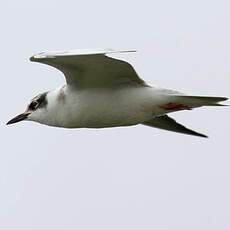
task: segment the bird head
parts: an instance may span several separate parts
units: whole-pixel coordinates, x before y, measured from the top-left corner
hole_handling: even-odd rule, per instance
[[[42,122],[41,120],[45,118],[44,117],[46,113],[48,101],[47,98],[47,92],[40,94],[35,97],[31,100],[24,113],[20,114],[9,121],[8,120],[7,125],[19,122],[25,120],[29,120],[43,123]]]

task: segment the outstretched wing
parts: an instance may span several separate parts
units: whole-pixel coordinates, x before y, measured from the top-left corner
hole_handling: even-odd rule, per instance
[[[154,118],[151,120],[147,122],[143,123],[143,125],[145,125],[157,128],[166,130],[180,133],[197,136],[202,137],[207,137],[206,135],[202,134],[187,128],[184,126],[178,123],[173,119],[166,115],[162,116],[161,116]]]
[[[76,51],[54,53],[54,52],[42,53],[35,55],[30,58],[31,61],[43,63],[54,67],[58,69],[64,73],[66,80],[67,84],[74,85],[75,87],[79,87],[83,88],[101,86],[112,87],[118,85],[126,84],[135,85],[146,86],[145,82],[139,77],[133,67],[128,63],[124,61],[116,59],[106,56],[108,54],[128,52],[135,52],[133,51],[125,51],[103,50],[98,50],[94,51],[90,50],[74,50]]]

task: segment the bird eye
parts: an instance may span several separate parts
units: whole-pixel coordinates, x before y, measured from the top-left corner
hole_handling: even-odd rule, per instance
[[[32,101],[29,106],[30,111],[31,110],[35,110],[38,106],[38,102],[36,101]]]

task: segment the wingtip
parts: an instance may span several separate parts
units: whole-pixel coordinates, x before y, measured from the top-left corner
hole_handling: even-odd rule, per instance
[[[122,50],[108,49],[108,52],[105,53],[109,54],[110,52],[110,54],[117,53],[129,53],[138,52],[138,50]]]
[[[209,138],[210,137],[204,134],[200,134],[200,132],[197,136],[205,138]]]
[[[221,101],[225,101],[230,99],[226,97],[221,97]]]
[[[42,60],[45,59],[50,59],[55,58],[52,54],[48,55],[47,53],[43,52],[38,54],[37,54],[30,57],[29,60],[33,62],[39,62],[42,58]]]
[[[40,56],[42,55],[38,54],[36,55],[34,55],[29,58],[30,61],[35,62],[41,58]]]
[[[190,132],[184,133],[185,134],[195,136],[204,138],[208,138],[210,137],[204,134],[200,133],[199,133],[195,131],[191,130],[187,130]]]
[[[41,59],[49,59],[54,58],[57,56],[64,56],[81,55],[98,54],[107,54],[124,53],[128,53],[137,52],[137,50],[127,50],[129,49],[123,50],[117,50],[109,48],[105,49],[86,49],[67,51],[46,52],[43,52],[36,54],[29,58],[30,61],[35,62],[40,60]]]
[[[229,98],[225,97],[221,97],[219,101],[220,102],[229,100]],[[227,104],[223,104],[217,103],[214,105],[219,106],[230,106],[230,105]]]
[[[202,138],[209,138],[210,137],[204,134],[200,133],[190,129],[188,129],[189,132],[187,133],[188,135],[193,135],[193,136],[202,137]],[[186,133],[185,134],[186,134]]]
[[[44,57],[44,53],[42,52],[43,53],[36,54],[30,57],[29,60],[33,62],[38,60],[40,58]]]
[[[32,62],[35,61],[35,60],[34,56],[32,56],[28,59]]]

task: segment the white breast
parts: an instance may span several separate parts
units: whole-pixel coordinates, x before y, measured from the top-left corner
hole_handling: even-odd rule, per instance
[[[127,88],[113,89],[88,89],[74,90],[69,88],[65,88],[65,97],[60,97],[60,93],[54,92],[48,96],[53,98],[49,101],[53,106],[49,105],[48,107],[52,115],[53,123],[52,125],[71,128],[87,127],[94,128],[107,127],[120,126],[133,125],[141,123],[152,118],[154,114],[154,104],[159,104],[159,96],[153,93],[153,89],[149,87],[135,88],[125,87]],[[53,102],[55,97],[55,103]]]

